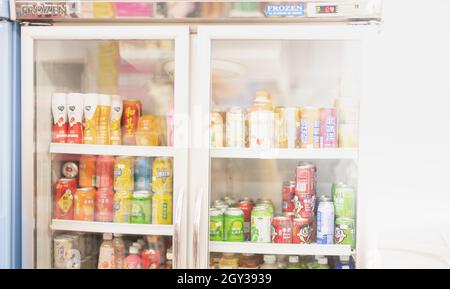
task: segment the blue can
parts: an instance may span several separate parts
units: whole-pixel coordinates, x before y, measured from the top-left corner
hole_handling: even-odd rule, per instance
[[[152,166],[153,160],[152,158],[144,157],[137,157],[135,162],[134,181],[135,189],[136,191],[141,190],[151,190],[151,182]]]

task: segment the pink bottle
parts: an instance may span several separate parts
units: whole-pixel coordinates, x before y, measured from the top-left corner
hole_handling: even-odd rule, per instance
[[[131,246],[129,249],[129,254],[125,259],[124,264],[124,268],[127,269],[141,269],[141,259],[138,254],[139,253],[139,249],[137,247]]]

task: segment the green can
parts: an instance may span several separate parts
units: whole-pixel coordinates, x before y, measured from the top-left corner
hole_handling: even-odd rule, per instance
[[[131,215],[130,222],[136,224],[151,224],[151,196],[150,191],[135,191],[132,196],[131,205]]]
[[[251,242],[262,243],[272,243],[272,230],[273,210],[270,206],[263,204],[254,207],[251,213]]]
[[[229,208],[225,211],[224,220],[224,240],[231,242],[244,242],[244,215],[242,210],[238,208]]]
[[[352,248],[356,247],[355,246],[355,222],[353,218],[337,218],[335,222],[335,244],[351,245]]]
[[[333,198],[335,209],[335,218],[355,218],[355,191],[350,187],[343,184],[337,184],[334,189]]]
[[[224,213],[220,210],[215,208],[211,208],[209,212],[210,224],[210,241],[223,241],[224,237]]]

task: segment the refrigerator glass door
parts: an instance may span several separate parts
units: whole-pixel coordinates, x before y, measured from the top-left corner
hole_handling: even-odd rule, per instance
[[[187,132],[186,123],[188,100],[188,28],[183,26],[151,27],[147,26],[60,26],[56,27],[24,27],[22,41],[23,103],[23,176],[26,181],[23,185],[24,267],[53,268],[85,268],[184,267],[186,256],[184,224],[187,158]]]
[[[313,267],[326,264],[331,267],[337,266],[340,256],[352,256],[356,259],[361,248],[364,220],[357,218],[365,200],[358,188],[358,155],[359,103],[363,94],[364,39],[375,29],[368,27],[341,25],[299,25],[295,26],[203,26],[198,29],[198,64],[199,70],[198,95],[193,96],[193,102],[203,116],[194,127],[202,138],[196,145],[202,148],[199,158],[202,169],[196,172],[208,178],[196,178],[197,197],[194,206],[199,208],[194,224],[194,264],[201,268],[222,268],[290,267]]]

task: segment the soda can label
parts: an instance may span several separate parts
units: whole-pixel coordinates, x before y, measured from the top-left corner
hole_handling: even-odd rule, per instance
[[[81,188],[76,191],[74,198],[74,220],[85,221],[94,221],[95,217],[94,213],[95,211],[95,200],[96,190],[93,188]]]
[[[270,243],[272,239],[272,214],[267,206],[265,210],[260,209],[252,211],[251,220],[251,242],[266,243]]]
[[[65,143],[67,139],[68,124],[67,119],[67,113],[66,94],[62,93],[54,93],[52,96],[52,105],[53,123],[52,138],[52,142],[57,143]]]
[[[140,224],[151,224],[151,196],[149,191],[135,191],[132,196],[131,207],[132,205],[131,212],[131,223]]]
[[[314,213],[315,207],[315,195],[307,193],[296,193],[294,199],[295,207],[294,211],[296,215],[297,216],[303,218],[308,218]]]
[[[294,182],[288,182],[283,184],[282,193],[282,212],[294,212],[295,208],[295,204],[294,200],[296,187]]]
[[[334,230],[335,232],[334,224],[334,207],[332,202],[320,202],[317,213],[317,244],[334,244]]]
[[[115,161],[114,157],[110,156],[100,156],[97,158],[96,165],[96,179],[95,183],[98,188],[113,188],[114,184],[114,163]]]
[[[224,221],[225,225],[225,229],[224,238],[225,241],[236,242],[244,242],[244,215],[241,209],[234,208],[232,209],[228,209],[225,213]],[[234,212],[233,214],[230,212]]]
[[[160,157],[154,159],[152,167],[152,191],[155,193],[172,193],[173,189],[173,171],[172,162],[170,158],[164,157]]]
[[[150,190],[151,188],[152,165],[152,160],[151,158],[143,157],[137,157],[135,163],[134,180],[135,190]]]
[[[55,219],[69,220],[73,219],[73,204],[74,196],[76,192],[77,188],[77,183],[76,179],[61,179],[56,182],[55,188],[56,194],[55,192],[56,197],[55,198],[56,202],[55,213]]]
[[[335,224],[335,244],[352,245],[350,246],[354,247],[355,240],[354,236],[355,228],[355,224],[354,219],[350,218],[337,218]]]
[[[83,188],[87,187],[88,188],[96,186],[96,165],[97,157],[95,156],[86,156],[84,155],[80,157],[79,168],[79,186]]]
[[[324,148],[336,148],[338,145],[337,119],[336,109],[332,108],[321,108],[320,111],[320,126],[321,124],[320,131],[320,146]]]
[[[113,220],[113,207],[114,191],[111,189],[99,189],[96,193],[95,219],[96,221],[101,222],[112,222]]]
[[[152,202],[152,224],[172,224],[172,193],[157,193],[153,195]]]
[[[312,242],[313,228],[313,223],[311,218],[297,218],[293,220],[292,235],[292,243],[301,244],[308,244]]]
[[[130,222],[131,210],[131,203],[132,193],[129,191],[118,191],[114,194],[113,207],[113,222],[120,223],[128,223]]]
[[[251,213],[253,206],[254,205],[250,202],[246,201],[241,201],[237,206],[237,208],[239,208],[243,211],[244,217],[244,237],[246,241],[249,241],[250,239],[250,233]]]
[[[83,95],[78,93],[71,93],[67,95],[67,102],[68,124],[67,143],[83,144],[83,128],[82,124],[83,112]]]
[[[336,218],[355,218],[355,193],[353,189],[349,187],[345,186],[337,186],[334,191],[333,198],[335,208],[335,212]]]
[[[301,164],[296,167],[295,179],[296,187],[296,193],[303,193],[314,194],[315,192],[315,183],[316,179],[315,172],[316,168],[312,165],[306,164]]]
[[[319,109],[310,107],[301,108],[300,133],[300,138],[301,148],[320,148],[320,114]]]
[[[134,188],[134,159],[130,157],[116,157],[114,164],[114,189],[117,191],[132,191]]]
[[[210,241],[223,241],[224,235],[224,216],[223,212],[217,209],[211,207],[210,212],[210,232],[209,230],[210,236]]]
[[[272,242],[275,243],[291,243],[292,241],[292,223],[290,219],[286,217],[276,217],[273,219],[272,226]]]

